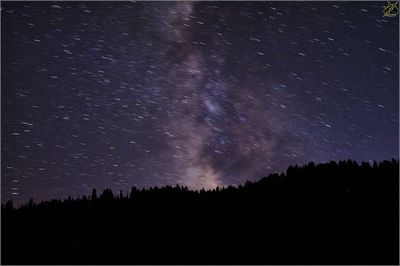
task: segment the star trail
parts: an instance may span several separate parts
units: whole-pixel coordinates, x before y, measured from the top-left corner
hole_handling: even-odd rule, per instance
[[[31,198],[38,200],[90,194],[92,188],[128,191],[131,186],[144,187],[179,184],[194,189],[243,184],[247,180],[256,180],[270,173],[284,171],[289,165],[347,159],[368,161],[398,158],[399,92],[398,77],[399,17],[383,17],[383,2],[2,2],[1,6],[2,152],[2,201],[10,199],[22,204]]]

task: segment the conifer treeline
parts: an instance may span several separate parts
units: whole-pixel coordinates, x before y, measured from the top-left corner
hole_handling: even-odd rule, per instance
[[[47,201],[36,204],[32,201],[18,208],[13,208],[11,200],[2,206],[2,264],[233,264],[398,264],[399,188],[399,160],[359,164],[351,160],[321,164],[310,163],[304,166],[290,166],[284,174],[272,174],[256,182],[247,181],[243,186],[219,188],[212,190],[193,191],[181,186],[143,189],[132,188],[130,192],[114,194],[109,188],[98,194],[94,189],[91,195],[73,199]]]

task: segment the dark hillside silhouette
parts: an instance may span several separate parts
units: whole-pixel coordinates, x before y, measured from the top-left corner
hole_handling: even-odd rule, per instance
[[[352,160],[319,164],[310,163],[305,166],[290,166],[285,174],[273,174],[256,182],[246,182],[244,186],[221,188],[210,191],[193,191],[181,186],[144,189],[133,188],[128,194],[119,193],[115,196],[110,189],[99,193],[94,190],[92,194],[78,199],[54,200],[36,204],[32,201],[16,210],[9,201],[2,206],[2,264],[399,264],[399,161],[395,159],[372,164],[365,163],[358,164]]]

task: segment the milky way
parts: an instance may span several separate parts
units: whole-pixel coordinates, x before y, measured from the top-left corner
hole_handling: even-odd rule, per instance
[[[242,184],[247,180],[256,180],[270,173],[283,171],[291,164],[347,159],[372,161],[398,157],[398,110],[399,106],[398,63],[398,17],[383,17],[383,2],[84,2],[3,2],[1,11],[2,33],[2,201],[12,199],[21,204],[31,198],[39,200],[89,194],[92,188],[128,191],[131,186],[144,187],[180,184],[195,189]]]

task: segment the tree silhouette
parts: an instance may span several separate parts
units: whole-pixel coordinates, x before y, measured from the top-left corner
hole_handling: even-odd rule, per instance
[[[386,161],[359,164],[351,160],[318,164],[310,163],[303,166],[290,166],[285,173],[275,173],[254,182],[246,181],[244,185],[221,187],[211,190],[202,189],[194,191],[182,186],[153,187],[148,189],[132,187],[128,195],[124,196],[122,191],[114,195],[111,189],[105,189],[99,197],[95,188],[89,196],[36,203],[31,199],[27,204],[15,208],[11,200],[2,205],[2,264],[9,264],[399,264],[399,160]]]
[[[96,189],[93,189],[92,191],[91,198],[92,200],[96,200],[97,198],[97,193]]]

